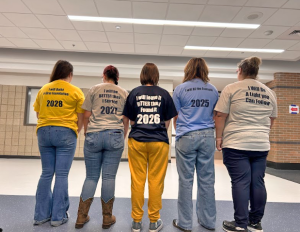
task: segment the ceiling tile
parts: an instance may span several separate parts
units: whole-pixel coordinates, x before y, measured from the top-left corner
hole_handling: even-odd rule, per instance
[[[135,47],[135,52],[139,54],[157,54],[159,49],[159,45],[146,45],[136,44]]]
[[[272,7],[279,8],[288,0],[248,0],[248,1],[245,6],[249,6],[264,7]]]
[[[195,27],[193,32],[192,35],[205,36],[218,36],[223,32],[224,28],[215,28],[199,27]]]
[[[300,42],[295,45],[289,48],[288,50],[299,51],[300,51]]]
[[[222,57],[227,57],[230,53],[231,52],[223,51],[207,51],[204,56],[205,57],[219,57],[217,58]]]
[[[253,32],[249,37],[250,38],[268,38],[273,39],[277,37],[283,33],[291,27],[275,26],[261,26]],[[264,34],[267,30],[268,32],[270,29],[274,33],[268,36]]]
[[[300,21],[300,16],[299,18],[300,12],[300,10],[281,9],[280,9],[270,17],[264,24],[265,25],[285,26],[292,26],[296,24]]]
[[[85,43],[87,47],[90,51],[105,52],[110,52],[111,50],[109,43],[105,43],[93,42],[85,42]]]
[[[40,48],[33,40],[29,39],[12,38],[7,39],[18,47],[23,48]]]
[[[180,55],[182,53],[183,49],[183,47],[179,46],[160,46],[159,53],[159,54],[174,55]]]
[[[78,31],[79,34],[83,41],[88,42],[108,42],[107,39],[105,32],[93,31]]]
[[[60,45],[61,43],[65,49],[70,50],[83,51],[88,50],[83,42],[75,41],[60,41]]]
[[[168,5],[167,3],[160,3],[142,2],[134,2],[132,3],[133,7],[133,16],[134,18],[145,19],[165,19]]]
[[[244,48],[262,48],[272,41],[271,39],[257,39],[249,38],[251,39],[246,39],[237,47]]]
[[[4,38],[0,38],[0,47],[16,47],[16,46],[6,39]]]
[[[58,0],[60,4],[68,16],[69,15],[74,15],[93,16],[99,16],[97,10],[97,9],[93,0]]]
[[[5,16],[12,22],[17,26],[20,27],[31,27],[44,28],[44,27],[40,21],[34,16],[36,15],[30,14],[26,14],[8,13],[4,13]]]
[[[34,39],[34,42],[40,46],[41,48],[46,49],[64,49],[60,43],[56,40],[44,40]]]
[[[23,0],[23,1],[31,11],[32,13],[37,14],[61,15],[65,15],[65,13],[60,6],[56,0]]]
[[[231,22],[231,21],[240,10],[241,8],[242,7],[224,6],[219,6],[207,5],[204,10],[201,16],[199,21],[214,22]]]
[[[131,43],[133,44],[134,42],[133,33],[122,33],[110,32],[105,33],[107,34],[108,39],[110,43],[122,44],[123,43]]]
[[[194,27],[177,26],[164,26],[163,34],[181,35],[190,35],[192,32],[194,28]]]
[[[161,41],[161,45],[176,46],[185,46],[189,38],[189,36],[173,35],[163,35]]]
[[[173,3],[178,3],[193,4],[206,4],[208,0],[171,0],[168,2]]]
[[[131,24],[126,24],[110,23],[103,23],[103,28],[104,26],[105,31],[118,32],[118,33],[127,32],[133,32],[133,25]],[[119,26],[120,28],[121,29],[117,29],[116,26]]]
[[[103,17],[110,17],[127,18],[131,18],[132,16],[132,11],[131,2],[129,1],[120,1],[102,0],[95,0],[98,10],[100,16]]]
[[[6,18],[1,14],[0,15],[0,26],[14,26],[14,24],[12,23]]]
[[[71,41],[81,41],[81,39],[77,32],[78,31],[72,30],[67,30],[53,29],[49,29],[50,31],[54,36],[57,40],[62,40],[62,41],[66,40]]]
[[[31,13],[31,12],[21,0],[1,0],[0,3],[0,12],[6,12],[23,13]]]
[[[252,32],[253,34],[253,30],[249,29],[234,29],[230,28],[229,30],[228,28],[223,31],[223,33],[219,36],[224,37],[239,37],[244,38],[248,37]]]
[[[217,0],[209,0],[207,4],[214,5],[221,5],[226,6],[224,5],[233,6],[242,6],[248,1],[246,0],[221,0],[223,1]]]
[[[232,21],[232,22],[239,23],[256,24],[260,24],[264,22],[271,16],[275,13],[277,9],[271,8],[263,8],[247,7],[243,7],[234,18]],[[250,20],[246,17],[256,14],[257,16],[257,18],[252,20]]]
[[[254,55],[254,53],[252,52],[230,52],[227,57],[230,58],[239,58],[244,59],[245,57],[249,57]]]
[[[76,30],[80,30],[97,31],[104,31],[103,27],[101,22],[86,22],[76,21],[72,21],[72,23]]]
[[[132,1],[136,1],[139,2],[137,1],[142,2],[158,2],[159,3],[168,2],[168,0],[130,0]]]
[[[136,34],[134,35],[135,37],[135,44],[151,44],[158,45],[160,44],[161,36],[162,35],[156,34]]]
[[[286,51],[280,54],[276,54],[278,55],[274,56],[274,59],[287,60],[294,60],[300,57],[300,53],[296,51]]]
[[[23,32],[27,34],[30,38],[35,39],[55,39],[51,33],[46,29],[36,28],[21,28]]]
[[[42,23],[48,28],[59,29],[74,29],[73,25],[72,24],[66,16],[61,16],[43,15],[37,15],[37,16]]]
[[[134,44],[125,44],[111,43],[110,45],[113,52],[128,53],[134,53]]]
[[[20,38],[28,38],[28,36],[22,31],[18,28],[16,27],[0,27],[0,33],[3,37]]]
[[[299,42],[295,40],[274,40],[268,44],[263,48],[268,49],[287,49],[291,47],[297,43]]]
[[[296,9],[300,9],[300,1],[298,0],[289,0],[282,8]]]
[[[213,47],[235,47],[239,46],[239,44],[245,39],[241,38],[228,38],[221,37],[217,38],[213,45]]]
[[[194,50],[184,49],[181,55],[186,56],[196,57],[200,57],[205,56],[203,55],[207,52],[206,51],[200,50]]]
[[[192,46],[211,46],[217,38],[218,37],[202,37],[194,36],[190,36],[189,41],[188,39],[187,45]]]
[[[141,25],[135,24],[134,27],[134,32],[139,33],[148,33],[161,34],[163,30],[163,26],[153,25]]]
[[[263,59],[271,59],[275,56],[277,55],[274,53],[254,53],[253,57],[254,56],[255,56],[259,57]]]
[[[202,12],[204,8],[204,5],[199,5],[181,4],[170,4],[168,10],[166,19],[171,20],[180,20],[197,21]]]

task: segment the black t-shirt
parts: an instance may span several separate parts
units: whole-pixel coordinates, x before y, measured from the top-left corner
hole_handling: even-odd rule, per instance
[[[169,144],[167,130],[165,126],[165,122],[171,119],[178,114],[170,94],[166,90],[157,86],[139,86],[131,91],[128,97],[123,111],[123,115],[127,117],[132,121],[136,121],[132,128],[128,138],[133,138],[140,142],[165,142]]]

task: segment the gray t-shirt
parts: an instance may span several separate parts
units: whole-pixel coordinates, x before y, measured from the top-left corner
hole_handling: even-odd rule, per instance
[[[92,87],[89,91],[82,106],[82,109],[93,112],[89,119],[89,125],[88,123],[87,133],[92,132],[101,131],[109,129],[119,129],[123,130],[124,128],[122,120],[122,114],[128,94],[126,90],[114,84],[106,83],[102,83]]]
[[[277,105],[275,92],[270,89],[265,85],[258,81],[253,79],[245,79],[226,86],[222,92],[218,102],[215,108],[216,111],[228,114],[223,134],[223,141],[222,148],[231,148],[241,150],[262,151],[266,151],[270,150],[269,134],[270,130],[270,117],[277,118]]]

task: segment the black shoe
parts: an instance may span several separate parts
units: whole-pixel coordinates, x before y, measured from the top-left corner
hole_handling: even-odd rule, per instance
[[[263,232],[262,225],[261,227],[261,222],[254,224],[256,223],[253,223],[249,222],[247,227],[250,232]]]
[[[223,230],[227,232],[248,232],[248,229],[246,229],[239,227],[235,225],[235,221],[230,221],[232,222],[227,221],[223,221]]]
[[[182,231],[187,232],[191,232],[191,230],[186,230],[182,228],[179,226],[178,225],[178,221],[179,220],[175,219],[173,221],[173,226],[177,228]]]

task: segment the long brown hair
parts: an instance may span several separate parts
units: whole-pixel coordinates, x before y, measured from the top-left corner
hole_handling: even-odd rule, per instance
[[[196,78],[199,78],[205,83],[209,82],[210,80],[208,77],[209,72],[208,67],[204,59],[200,58],[193,58],[189,60],[185,67],[184,72],[184,77],[183,82],[189,81]]]
[[[261,58],[257,57],[250,57],[243,60],[238,64],[238,67],[239,69],[240,67],[242,76],[247,77],[249,77],[253,79],[256,79],[258,74],[259,68],[262,62]]]
[[[146,85],[148,84],[153,85],[157,85],[159,80],[159,73],[158,69],[156,65],[152,63],[146,63],[143,67],[141,71],[140,77],[140,81],[142,85]]]
[[[73,68],[72,64],[67,61],[63,60],[58,60],[54,66],[54,67],[50,76],[50,81],[48,82],[53,82],[53,81],[66,79],[70,74],[71,72],[73,75]]]

